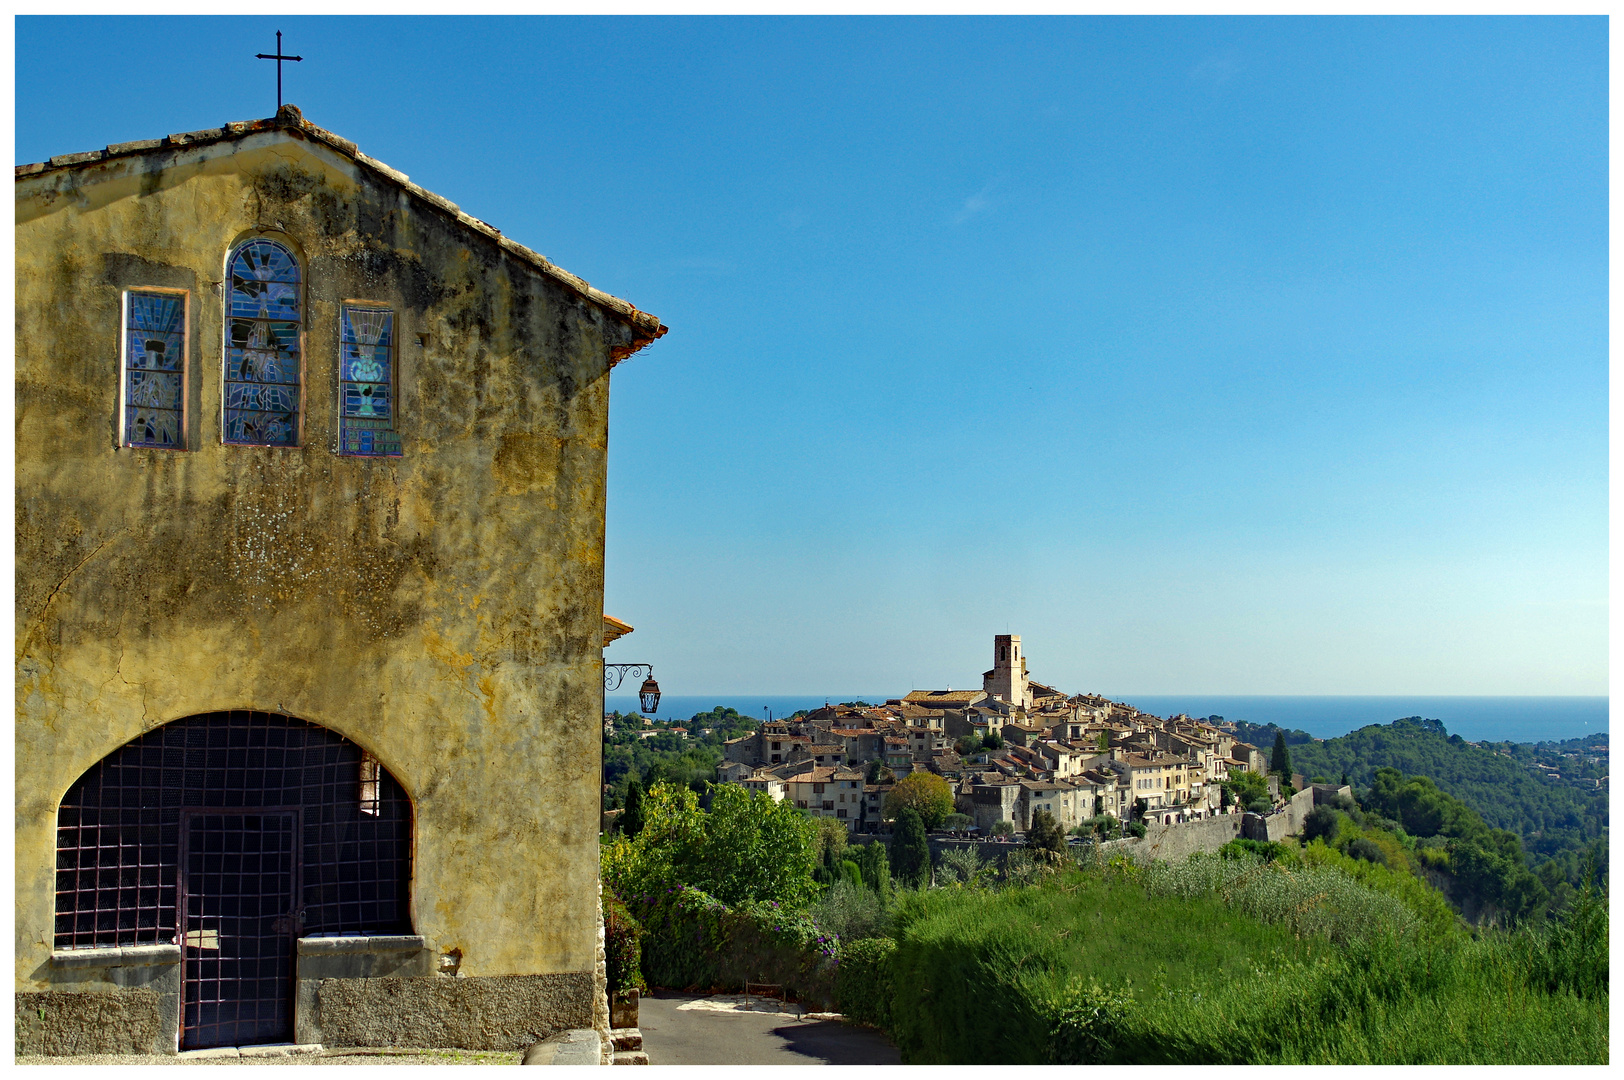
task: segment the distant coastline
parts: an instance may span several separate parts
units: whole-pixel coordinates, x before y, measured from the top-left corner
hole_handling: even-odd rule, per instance
[[[1387,724],[1400,717],[1418,715],[1441,720],[1449,732],[1471,741],[1534,742],[1577,738],[1609,730],[1609,697],[1603,696],[1346,696],[1145,695],[1105,693],[1160,717],[1183,711],[1195,716],[1219,715],[1229,719],[1301,729],[1319,738],[1332,738],[1371,724]],[[665,695],[656,716],[661,719],[685,719],[719,705],[756,718],[787,716],[800,709],[813,709],[827,702],[859,700],[877,703],[906,691],[876,694],[792,695]],[[610,694],[605,705],[610,711],[635,712],[638,706],[635,695]]]

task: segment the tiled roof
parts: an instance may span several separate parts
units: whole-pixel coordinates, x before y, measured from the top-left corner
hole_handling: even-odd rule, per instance
[[[959,691],[943,690],[936,691],[914,690],[904,697],[904,703],[936,706],[947,705],[968,706],[986,697],[985,692],[980,690],[963,690]]]
[[[500,230],[462,211],[456,204],[411,182],[404,174],[360,152],[355,143],[306,121],[296,105],[281,105],[276,115],[268,119],[227,123],[221,127],[111,145],[99,150],[53,156],[49,161],[15,166],[15,178],[20,180],[58,170],[83,169],[102,162],[154,152],[167,153],[240,138],[262,132],[279,131],[296,138],[323,145],[388,181],[529,265],[634,327],[639,333],[635,346],[610,357],[613,365],[668,332],[656,317],[596,288],[575,275],[556,266],[545,257],[501,234]]]

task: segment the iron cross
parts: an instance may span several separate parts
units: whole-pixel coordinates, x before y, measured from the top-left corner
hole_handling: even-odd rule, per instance
[[[282,84],[281,61],[303,61],[301,56],[283,56],[281,50],[282,31],[277,31],[277,53],[273,55],[267,54],[256,54],[256,58],[277,60],[277,87],[278,111],[282,105]]]

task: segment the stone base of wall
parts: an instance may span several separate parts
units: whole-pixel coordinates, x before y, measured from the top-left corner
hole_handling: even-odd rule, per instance
[[[20,991],[15,994],[15,1054],[22,1055],[123,1054],[173,1053],[173,1024],[165,1025],[160,994],[152,989],[136,988],[102,991]]]
[[[482,977],[444,976],[362,979],[322,979],[316,987],[321,1041],[326,1046],[407,1046],[494,1050],[523,1050],[562,1030],[594,1028],[595,980],[593,971],[550,974]]]
[[[181,949],[170,943],[54,951],[45,974],[52,988],[40,991],[18,991],[15,997],[17,1054],[54,1055],[97,1053],[118,1054],[172,1054],[176,1052],[181,990]]]

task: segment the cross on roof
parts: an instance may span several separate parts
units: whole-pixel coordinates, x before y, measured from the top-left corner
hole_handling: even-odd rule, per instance
[[[277,107],[280,111],[282,104],[282,83],[281,62],[285,60],[297,62],[302,61],[302,56],[288,56],[282,55],[282,31],[276,31],[277,45],[276,54],[256,54],[256,58],[267,59],[273,59],[277,61]]]

